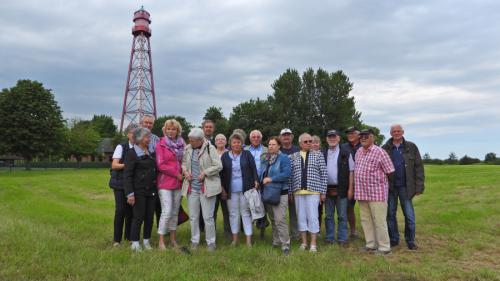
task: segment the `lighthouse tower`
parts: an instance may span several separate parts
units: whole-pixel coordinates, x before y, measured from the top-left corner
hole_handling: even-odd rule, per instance
[[[134,13],[132,33],[133,37],[130,59],[121,119],[120,132],[131,122],[139,123],[141,119],[144,115],[153,115],[156,119],[156,105],[152,64],[150,40],[151,34],[151,30],[149,26],[151,22],[149,13],[143,7]]]

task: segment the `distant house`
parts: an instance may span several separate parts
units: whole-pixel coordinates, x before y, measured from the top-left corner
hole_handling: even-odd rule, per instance
[[[113,138],[103,138],[99,143],[96,149],[96,151],[95,155],[90,155],[82,156],[82,162],[112,162],[112,156],[114,151]],[[70,158],[70,161],[75,161],[76,163],[76,158],[72,155]]]

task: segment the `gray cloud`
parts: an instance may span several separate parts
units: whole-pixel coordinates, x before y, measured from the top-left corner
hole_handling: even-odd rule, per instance
[[[498,137],[500,114],[495,107],[499,105],[500,69],[499,27],[500,19],[496,14],[500,7],[497,1],[441,1],[412,2],[402,1],[162,1],[144,1],[145,8],[151,12],[153,63],[159,114],[176,114],[184,116],[194,123],[199,123],[207,107],[211,105],[221,106],[226,114],[241,101],[270,94],[272,82],[287,68],[292,67],[302,71],[309,67],[321,67],[329,71],[343,70],[355,85],[353,93],[365,122],[381,127],[386,134],[390,123],[404,123],[408,137],[422,144],[424,151],[444,158],[452,149],[460,155],[467,153],[482,158],[486,152],[494,151],[494,136]],[[11,87],[17,79],[27,78],[39,80],[53,90],[67,117],[89,117],[95,114],[111,114],[117,121],[120,116],[131,42],[132,12],[139,8],[137,3],[120,1],[8,1],[2,3],[0,43],[0,88]],[[473,137],[486,134],[493,138],[489,141]]]

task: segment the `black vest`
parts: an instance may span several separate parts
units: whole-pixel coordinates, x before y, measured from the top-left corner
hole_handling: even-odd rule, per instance
[[[124,190],[123,175],[123,169],[119,170],[116,170],[110,169],[110,176],[109,187],[116,190]],[[121,158],[118,162],[123,165],[126,152],[131,149],[129,146],[129,142],[127,141],[120,144],[123,148]]]
[[[347,193],[349,186],[349,173],[350,175],[349,166],[349,158],[351,155],[350,151],[343,149],[339,144],[339,149],[340,149],[337,161],[337,170],[338,190],[337,188],[338,193],[341,198],[347,197]],[[324,159],[326,164],[328,160],[328,148],[323,151]]]

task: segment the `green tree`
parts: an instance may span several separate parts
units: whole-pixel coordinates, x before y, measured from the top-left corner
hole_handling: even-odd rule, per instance
[[[187,140],[189,132],[194,126],[185,119],[184,117],[175,115],[169,115],[167,116],[162,116],[156,119],[152,130],[153,133],[158,136],[161,137],[163,136],[163,132],[162,129],[166,120],[173,119],[177,120],[181,125],[182,127],[182,137],[186,140]]]
[[[447,158],[444,162],[447,164],[458,164],[458,162],[459,162],[457,157],[455,153],[453,152],[452,151],[449,155],[448,160]]]
[[[102,138],[114,138],[117,133],[117,127],[114,123],[114,119],[110,116],[104,115],[94,115],[91,121],[90,121],[94,128],[99,134]]]
[[[492,163],[496,162],[497,158],[495,153],[491,152],[489,154],[488,152],[485,156],[484,162],[488,163]]]
[[[80,168],[81,162],[83,156],[95,155],[101,138],[99,134],[91,123],[75,119],[71,123],[71,127],[68,133],[68,138],[67,155],[73,155],[76,159],[78,164],[78,168]]]
[[[239,128],[244,130],[248,136],[251,130],[257,129],[261,131],[263,135],[263,139],[266,140],[270,136],[275,135],[279,132],[279,128],[276,123],[268,101],[257,98],[258,99],[244,102],[235,107],[234,107],[229,119],[229,129],[227,133],[228,137],[233,131],[233,130]]]
[[[215,126],[215,135],[220,134],[218,133],[227,134],[228,132],[228,121],[227,119],[222,112],[222,108],[220,107],[212,106],[207,109],[207,110],[203,118],[205,120],[210,120],[214,122]]]
[[[0,94],[0,130],[2,133],[0,140],[0,146],[4,152],[12,153],[23,157],[26,161],[26,170],[30,169],[32,160],[36,157],[44,157],[53,154],[57,154],[64,142],[64,121],[62,117],[62,112],[56,101],[50,89],[45,89],[42,83],[36,81],[26,80],[19,80],[15,86],[9,89],[3,89]]]

